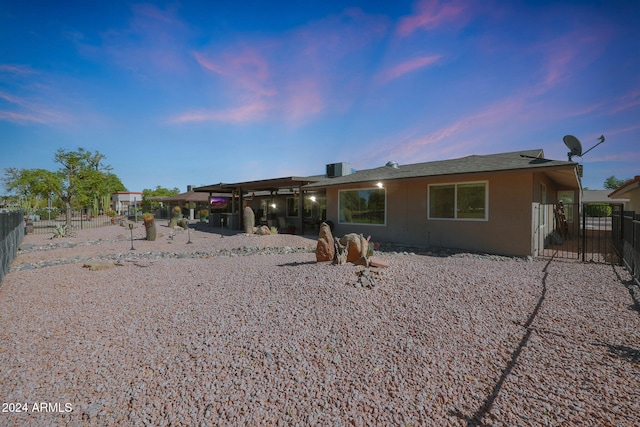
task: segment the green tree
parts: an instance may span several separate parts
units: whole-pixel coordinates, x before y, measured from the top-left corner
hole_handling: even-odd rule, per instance
[[[619,179],[612,175],[605,180],[603,185],[605,190],[606,189],[615,190],[629,180],[630,179]]]
[[[97,151],[94,153],[81,148],[75,151],[57,150],[53,160],[61,165],[57,171],[50,171],[43,169],[28,169],[6,168],[5,173],[4,184],[8,191],[17,193],[22,196],[29,197],[38,196],[47,198],[53,192],[65,207],[67,227],[71,225],[71,212],[73,207],[87,206],[106,197],[110,197],[111,193],[124,190],[124,186],[116,176],[110,173],[111,167],[101,162],[106,157]]]
[[[142,193],[143,193],[142,207],[145,212],[150,212],[155,209],[159,207],[160,203],[152,199],[155,197],[163,197],[172,196],[180,193],[180,191],[176,186],[172,189],[164,188],[166,187],[156,186],[155,190],[149,189],[143,189]]]

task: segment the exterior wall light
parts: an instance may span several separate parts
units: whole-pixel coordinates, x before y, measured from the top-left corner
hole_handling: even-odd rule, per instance
[[[376,186],[379,188],[383,188],[383,183],[381,182],[377,182]]]

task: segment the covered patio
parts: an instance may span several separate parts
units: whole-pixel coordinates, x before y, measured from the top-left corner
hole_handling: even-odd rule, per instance
[[[249,206],[253,209],[256,220],[256,225],[265,225],[276,228],[281,232],[287,232],[295,234],[302,234],[316,230],[320,222],[326,219],[326,199],[324,190],[304,190],[302,187],[310,183],[322,180],[325,176],[297,177],[287,177],[232,183],[221,183],[193,188],[196,193],[208,193],[208,197],[212,197],[216,194],[228,194],[230,198],[227,212],[212,212],[209,218],[209,223],[216,226],[223,224],[230,229],[239,230],[244,228],[242,211],[245,206]]]

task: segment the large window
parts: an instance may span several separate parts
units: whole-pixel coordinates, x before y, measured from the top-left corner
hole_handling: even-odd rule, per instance
[[[386,194],[385,189],[360,189],[356,190],[343,190],[339,191],[339,221],[342,223],[367,224],[384,225],[386,220]]]
[[[428,185],[428,219],[488,220],[488,184],[485,182],[476,182],[474,183],[463,183],[439,185]]]

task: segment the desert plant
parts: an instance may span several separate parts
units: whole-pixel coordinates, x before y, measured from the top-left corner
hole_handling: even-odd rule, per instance
[[[274,234],[278,234],[278,231],[276,227],[272,226],[271,225],[270,230],[271,234],[276,235]]]
[[[146,236],[146,240],[151,241],[156,241],[156,231],[155,220],[153,214],[149,213],[143,213],[142,218],[145,226]]]
[[[209,213],[208,209],[201,209],[199,212],[199,217],[204,219],[208,218],[209,214]]]
[[[109,209],[105,211],[105,213],[106,215],[112,218],[116,216],[116,211],[112,209]]]
[[[172,209],[171,213],[171,217],[168,227],[172,228],[178,225],[178,221],[182,216],[182,212],[180,206],[176,206]]]
[[[54,230],[54,234],[52,235],[51,239],[58,238],[66,237],[70,237],[74,234],[71,231],[70,227],[69,227],[65,224],[58,224]]]

